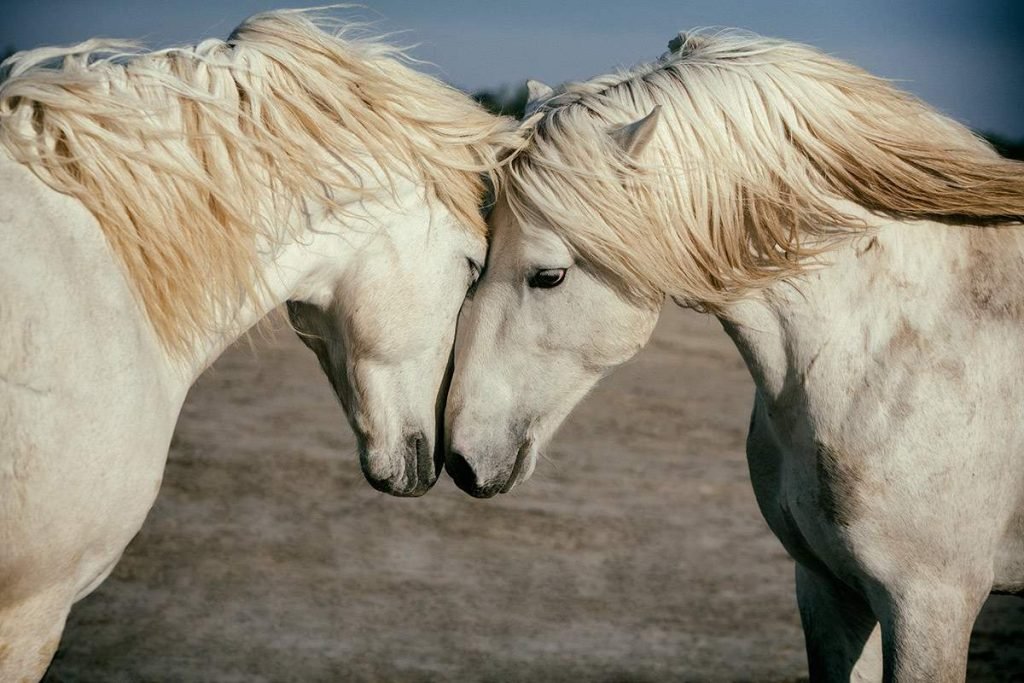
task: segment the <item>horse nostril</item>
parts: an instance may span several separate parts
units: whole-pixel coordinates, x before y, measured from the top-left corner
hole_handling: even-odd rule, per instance
[[[425,433],[420,431],[407,438],[407,447],[415,466],[415,475],[419,487],[432,485],[436,478],[437,472],[434,466],[433,450]]]
[[[447,456],[445,465],[450,475],[460,489],[472,496],[478,498],[489,498],[500,492],[502,487],[499,483],[489,483],[481,484],[479,476],[465,456],[457,451],[450,451]]]
[[[464,491],[468,493],[473,494],[477,487],[477,482],[476,475],[466,458],[460,452],[452,450],[448,453],[445,459],[445,467],[457,486]]]
[[[417,461],[424,452],[426,448],[426,435],[422,432],[417,432],[406,437],[406,447],[408,452],[414,456]]]

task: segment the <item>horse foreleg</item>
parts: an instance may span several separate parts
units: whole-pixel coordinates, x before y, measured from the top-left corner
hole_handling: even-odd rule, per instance
[[[0,605],[0,681],[23,682],[36,682],[43,676],[58,647],[62,633],[73,599],[69,591],[52,590],[39,593],[9,604]]]
[[[959,682],[965,680],[970,636],[974,622],[991,588],[991,581],[950,581],[931,578],[912,582],[909,586],[887,587],[880,599],[871,600],[882,623],[885,681]]]
[[[822,576],[796,563],[796,592],[804,632],[811,681],[845,682],[850,681],[880,681],[882,677],[882,654],[880,630],[868,603],[861,597],[836,580]]]

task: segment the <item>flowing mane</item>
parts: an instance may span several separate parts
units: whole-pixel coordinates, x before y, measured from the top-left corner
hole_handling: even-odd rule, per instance
[[[1005,159],[969,130],[883,80],[804,45],[736,34],[680,35],[661,59],[628,71],[565,87],[523,124],[531,138],[498,173],[507,201],[518,219],[553,228],[591,265],[631,296],[655,300],[668,294],[712,311],[754,289],[803,270],[811,258],[866,224],[841,210],[843,199],[876,214],[901,220],[925,219],[969,225],[994,225],[1024,221],[1024,164]],[[641,117],[661,105],[654,138],[638,160],[629,157],[607,132]]]
[[[352,27],[339,27],[335,34],[322,30],[307,11],[278,11],[254,16],[240,25],[226,41],[208,40],[193,47],[143,52],[126,43],[93,40],[68,48],[45,48],[18,54],[6,63],[8,78],[0,84],[0,145],[54,189],[78,198],[95,216],[126,271],[159,337],[172,352],[187,353],[198,335],[216,325],[221,307],[260,287],[258,268],[267,253],[294,235],[314,207],[344,211],[344,204],[369,192],[389,192],[393,176],[405,176],[425,185],[468,227],[483,234],[486,229],[479,213],[484,174],[494,169],[497,153],[515,139],[507,121],[490,115],[462,93],[405,65],[399,49],[347,35]]]

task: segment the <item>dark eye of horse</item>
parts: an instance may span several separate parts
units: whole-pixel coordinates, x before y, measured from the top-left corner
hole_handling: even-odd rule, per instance
[[[482,266],[473,259],[467,259],[470,269],[470,281],[467,290],[467,298],[471,298],[476,289],[477,285],[479,282],[482,272]]]
[[[482,266],[473,259],[466,259],[469,265],[471,277],[471,281],[474,283],[480,278],[482,271]]]
[[[564,281],[567,271],[562,267],[557,269],[546,269],[537,271],[528,279],[528,283],[531,288],[538,288],[547,289],[556,287]]]

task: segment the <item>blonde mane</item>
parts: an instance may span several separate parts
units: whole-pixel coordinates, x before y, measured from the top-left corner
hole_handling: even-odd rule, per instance
[[[92,40],[70,48],[46,48],[18,54],[6,63],[8,78],[0,84],[0,144],[54,189],[78,198],[94,215],[124,267],[159,337],[170,351],[185,355],[198,337],[216,326],[222,311],[236,308],[240,296],[257,292],[261,259],[304,226],[311,206],[343,211],[345,202],[369,192],[390,192],[393,176],[404,176],[428,187],[468,229],[486,233],[479,211],[484,175],[494,168],[499,151],[516,140],[507,120],[491,116],[464,94],[405,65],[400,50],[369,40],[345,37],[351,30],[323,31],[307,12],[283,11],[254,16],[238,27],[227,41],[208,40],[193,47],[143,53],[124,43]]]
[[[517,219],[554,228],[583,259],[628,294],[643,300],[658,300],[666,294],[713,311],[748,292],[798,272],[844,236],[863,230],[865,223],[843,213],[837,200],[849,200],[876,214],[903,220],[927,219],[970,225],[989,225],[1024,221],[1024,164],[1001,158],[988,144],[963,127],[885,81],[806,46],[776,40],[730,34],[681,36],[661,59],[626,72],[568,86],[523,124],[531,138],[499,172],[506,199]],[[641,117],[661,105],[655,137],[638,160],[629,157],[607,132]]]

